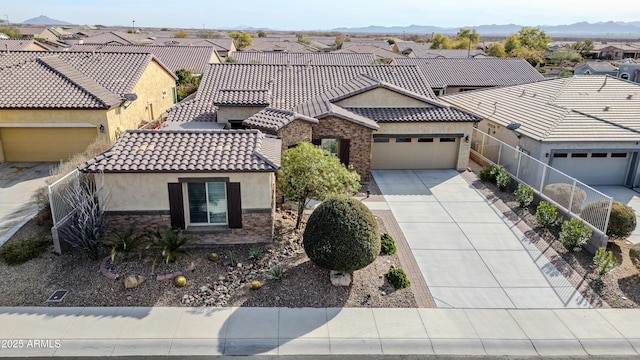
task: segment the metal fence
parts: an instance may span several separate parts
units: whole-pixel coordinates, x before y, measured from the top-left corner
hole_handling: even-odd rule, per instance
[[[613,198],[577,180],[507,144],[475,128],[472,138],[471,153],[491,163],[504,166],[514,179],[532,187],[540,194],[573,215],[586,221],[604,233],[606,233]]]
[[[66,217],[74,211],[74,207],[66,201],[64,199],[64,193],[69,186],[78,186],[80,181],[80,172],[76,169],[55,182],[48,187],[48,192],[53,222],[54,227],[59,225]]]

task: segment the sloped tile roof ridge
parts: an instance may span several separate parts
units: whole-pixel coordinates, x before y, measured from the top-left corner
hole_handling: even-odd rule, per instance
[[[331,115],[339,117],[357,124],[377,131],[380,127],[374,120],[350,111],[345,108],[339,106],[334,104],[329,104],[329,111],[328,115]]]
[[[39,57],[35,59],[37,61],[66,79],[101,103],[105,107],[109,108],[119,104],[122,102],[122,98],[108,90],[93,79],[90,78],[74,68],[57,56],[50,56],[46,57]]]
[[[597,116],[580,111],[575,109],[571,109],[572,112],[591,118],[595,120],[600,121],[613,126],[620,128],[624,130],[630,131],[635,133],[640,134],[640,130],[636,129],[611,121],[602,118]]]
[[[258,133],[256,144],[254,151],[255,155],[268,164],[275,170],[280,169],[280,161],[278,160],[281,156],[281,146],[279,138],[272,136],[267,136],[263,133],[258,130],[252,130]],[[275,139],[278,141],[271,141]]]

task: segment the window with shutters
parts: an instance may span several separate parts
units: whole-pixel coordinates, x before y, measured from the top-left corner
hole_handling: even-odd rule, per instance
[[[209,224],[222,225],[227,224],[227,204],[226,183],[222,182],[205,182],[201,183],[193,182],[188,182],[187,187],[189,214],[189,224]]]

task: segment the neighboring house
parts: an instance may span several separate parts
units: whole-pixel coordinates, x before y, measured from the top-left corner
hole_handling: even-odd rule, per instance
[[[395,43],[390,45],[389,42],[385,40],[360,39],[356,38],[351,38],[351,41],[347,41],[342,43],[342,50],[354,46],[362,46],[364,45],[377,47],[381,49],[387,50],[398,53],[399,51],[398,47]]]
[[[311,141],[336,154],[342,162],[353,167],[361,176],[363,182],[369,182],[371,169],[417,169],[442,168],[465,169],[469,158],[469,139],[473,125],[479,118],[439,102],[431,90],[419,68],[415,66],[358,65],[274,65],[252,64],[212,64],[203,78],[196,98],[169,111],[166,128],[185,128],[192,118],[196,120],[189,126],[237,128],[243,126],[260,130],[281,137],[283,150],[295,145],[301,141]]]
[[[637,186],[640,180],[638,170],[640,135],[640,85],[608,76],[589,75],[549,79],[529,84],[502,87],[443,96],[442,100],[483,118],[478,127],[482,131],[487,133],[558,169],[590,185],[618,185]],[[521,125],[516,131],[520,138],[505,127],[512,123],[517,123]]]
[[[98,138],[113,142],[123,130],[138,128],[146,123],[159,118],[175,103],[175,75],[151,54],[126,53],[53,52],[23,51],[0,55],[0,117],[0,161],[60,161],[82,151]]]
[[[439,58],[428,59],[406,58],[400,58],[395,60],[398,65],[415,65],[420,67],[429,84],[436,95],[443,95],[490,87],[515,85],[539,81],[545,78],[525,60],[520,58],[483,58],[461,59]]]
[[[253,38],[253,44],[241,50],[248,51],[257,52],[255,51],[284,52],[302,53],[305,52],[318,52],[319,50],[312,46],[297,42],[297,40],[283,40],[272,38]]]
[[[608,75],[616,77],[618,73],[618,69],[610,63],[605,61],[590,61],[583,63],[579,64],[574,67],[574,75]]]
[[[236,48],[232,38],[211,39],[197,38],[178,38],[156,37],[150,39],[152,39],[156,45],[177,46],[186,46],[213,47],[221,58],[224,59],[235,52]]]
[[[36,40],[30,39],[10,39],[6,40],[0,40],[0,53],[4,52],[21,51],[49,51],[49,49],[43,44]]]
[[[154,43],[153,40],[149,39],[142,35],[138,34],[134,34],[118,31],[111,31],[87,37],[83,39],[82,44],[114,45],[150,45]]]
[[[275,172],[280,168],[281,148],[280,140],[255,130],[207,130],[173,131],[135,130],[125,132],[111,148],[79,167],[82,172],[101,173],[110,199],[101,202],[106,212],[106,229],[117,229],[122,231],[135,223],[139,228],[152,229],[171,227],[185,230],[185,234],[196,236],[206,243],[246,243],[271,241],[273,237],[275,205]]]
[[[459,49],[412,49],[411,53],[406,54],[410,57],[419,58],[482,58],[487,57],[483,50],[473,49],[469,50]]]
[[[620,61],[619,64],[618,77],[624,80],[632,81],[633,82],[640,83],[640,62],[630,59],[625,59],[627,60]]]
[[[302,53],[280,52],[268,52],[243,51],[233,54],[238,63],[255,64],[280,64],[303,65],[364,65],[373,64],[376,60],[375,55],[370,53],[343,53],[321,52],[306,52]]]
[[[390,50],[383,49],[379,47],[368,45],[360,45],[356,44],[348,47],[344,47],[339,50],[333,51],[333,53],[373,53],[376,57],[378,63],[387,64],[393,64],[395,58],[403,57],[403,55],[397,53]]]
[[[210,63],[221,63],[220,58],[213,47],[187,46],[154,46],[132,45],[75,45],[70,48],[71,51],[136,53],[147,53],[152,54],[174,73],[179,69],[187,69],[192,70],[195,75],[200,75],[204,73]]]
[[[594,47],[592,51],[592,55],[593,53],[597,59],[610,60],[619,60],[627,58],[637,59],[640,58],[640,44],[620,43],[612,43],[594,43]]]

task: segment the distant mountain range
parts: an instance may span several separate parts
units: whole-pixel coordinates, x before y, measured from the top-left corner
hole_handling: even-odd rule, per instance
[[[74,25],[74,24],[59,20],[53,19],[43,15],[40,15],[40,16],[23,21],[21,24],[28,24],[49,25]]]
[[[568,25],[558,25],[554,26],[544,25],[536,25],[542,30],[550,36],[561,36],[565,35],[582,36],[596,36],[609,37],[613,36],[626,37],[640,37],[640,21],[628,22],[616,22],[611,21],[595,23],[581,22]],[[389,27],[383,26],[372,26],[356,28],[350,28],[344,27],[332,29],[334,31],[349,33],[404,34],[428,34],[433,33],[456,34],[461,27],[454,27],[448,28],[432,26],[411,25],[406,27],[398,26]],[[461,28],[474,29],[482,35],[507,35],[519,31],[523,25],[508,24],[508,25],[494,25],[469,26]]]

